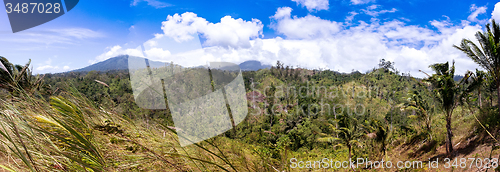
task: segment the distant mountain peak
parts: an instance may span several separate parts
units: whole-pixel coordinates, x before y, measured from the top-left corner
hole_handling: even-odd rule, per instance
[[[259,61],[254,60],[250,60],[239,64],[241,70],[244,71],[256,71],[262,69],[269,68],[272,66],[270,65],[261,65],[263,64]]]
[[[69,72],[84,72],[97,71],[104,72],[114,70],[128,70],[128,60],[129,56],[127,55],[121,55],[111,58],[110,58],[104,61],[99,62],[83,68],[71,71]],[[256,71],[262,69],[269,68],[272,66],[270,65],[264,65],[259,61],[253,60],[249,60],[239,64],[241,70],[244,71]],[[155,61],[149,61],[151,62],[149,63],[153,62]],[[164,63],[162,62],[157,62],[160,63]]]
[[[72,72],[82,72],[97,71],[101,71],[120,70],[128,70],[128,55],[121,55],[119,56],[113,57],[101,62],[99,62],[83,68],[71,71]]]

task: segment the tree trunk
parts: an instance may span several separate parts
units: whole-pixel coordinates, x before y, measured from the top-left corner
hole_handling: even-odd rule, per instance
[[[383,156],[387,155],[386,154],[386,150],[385,137],[384,140],[382,142],[382,146]]]
[[[351,162],[352,155],[351,157],[351,152],[352,148],[351,145],[348,145],[349,154],[348,158],[349,156],[348,162],[349,160],[349,166],[351,166],[351,169],[354,171],[356,171],[353,166],[352,167],[350,162]]]
[[[492,105],[493,99],[493,91],[491,91],[490,94],[490,107],[494,106]]]
[[[478,91],[479,106],[481,109],[482,107],[482,103],[481,90],[481,86],[479,86]]]
[[[497,97],[498,95],[497,100],[497,105],[499,109],[499,113],[500,111],[500,82],[497,82]]]
[[[348,159],[350,162],[351,158],[351,146],[348,146],[349,156],[348,154]]]
[[[447,154],[450,158],[453,151],[452,137],[451,122],[452,111],[451,109],[448,113],[447,111],[446,121],[447,137],[446,144],[446,148]]]
[[[429,133],[431,132],[431,119],[429,115],[429,113],[428,115],[426,111],[425,113],[426,119],[425,124],[426,122],[426,128]]]

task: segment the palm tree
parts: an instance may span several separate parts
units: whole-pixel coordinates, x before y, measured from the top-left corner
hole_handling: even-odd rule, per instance
[[[479,106],[481,109],[482,105],[482,99],[481,88],[485,82],[486,78],[486,73],[477,69],[475,73],[470,71],[469,70],[466,74],[467,77],[468,75],[470,79],[469,80],[465,80],[465,83],[470,84],[467,89],[468,91],[469,92],[473,92],[472,91],[477,89],[478,91],[478,96]]]
[[[452,138],[451,121],[453,111],[457,106],[460,101],[459,101],[462,97],[464,92],[467,91],[463,85],[464,81],[468,80],[469,76],[467,75],[458,83],[453,80],[455,70],[454,61],[451,67],[450,67],[448,62],[444,63],[439,63],[431,65],[430,68],[436,73],[431,76],[427,75],[430,76],[422,81],[429,83],[433,86],[433,92],[436,99],[445,113],[447,134],[446,145],[446,151],[449,156],[453,151]]]
[[[389,141],[389,126],[376,119],[369,119],[371,120],[366,120],[364,124],[362,125],[366,133],[367,132],[369,133],[365,135],[367,136],[365,137],[372,139],[376,142],[380,144],[381,144],[380,151],[382,152],[382,156],[386,156],[387,145]]]
[[[460,46],[452,45],[463,52],[476,63],[488,71],[493,78],[497,89],[498,100],[498,107],[500,111],[500,26],[493,19],[491,25],[486,23],[486,31],[483,32],[479,31],[475,34],[475,36],[480,45],[480,47],[468,39],[462,39]]]
[[[406,110],[411,110],[417,113],[414,115],[417,119],[422,120],[424,121],[427,132],[431,132],[431,121],[432,123],[431,116],[431,107],[430,102],[426,99],[425,99],[423,94],[422,91],[417,90],[413,90],[408,92],[407,101],[402,104],[402,107]],[[426,90],[428,88],[422,88]]]
[[[338,137],[322,133],[319,135],[323,136],[317,139],[320,142],[324,142],[335,143],[334,148],[339,147],[347,147],[349,152],[348,157],[350,162],[352,157],[352,153],[355,147],[361,146],[360,139],[363,135],[363,133],[359,132],[358,122],[356,119],[345,113],[342,115],[338,115],[341,117],[337,120],[333,120],[339,125],[336,128],[333,124],[329,124],[329,126],[334,132],[338,134]]]

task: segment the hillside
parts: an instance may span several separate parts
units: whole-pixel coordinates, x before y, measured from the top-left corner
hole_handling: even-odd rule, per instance
[[[0,168],[22,171],[274,171],[302,171],[307,170],[294,168],[294,158],[299,161],[320,161],[324,158],[342,161],[352,158],[364,158],[375,161],[421,161],[428,167],[428,160],[442,160],[446,157],[446,124],[445,115],[435,95],[435,91],[421,79],[398,73],[392,68],[380,67],[366,73],[354,72],[346,74],[328,70],[311,70],[279,65],[256,71],[244,71],[243,76],[246,89],[248,116],[235,127],[215,137],[187,147],[181,147],[176,134],[177,129],[170,109],[143,109],[136,104],[129,74],[126,70],[115,70],[107,72],[75,72],[63,74],[45,75],[42,83],[37,82],[40,78],[25,77],[20,83],[22,87],[1,91],[0,121],[5,127],[0,128],[0,140],[8,147],[0,147]],[[499,124],[495,90],[485,84],[480,96],[472,91],[453,112],[451,127],[454,134],[452,139],[455,151],[451,157],[466,158],[481,158],[498,157],[500,152],[494,139],[499,137]],[[204,75],[183,75],[187,81],[200,81]],[[181,88],[182,96],[188,97],[198,94]],[[190,90],[201,90],[203,86],[197,83],[188,85]],[[430,169],[401,168],[400,171],[429,171]],[[370,171],[376,168],[360,166],[357,171]],[[350,171],[350,168],[332,168],[338,171]],[[467,166],[456,171],[476,170]],[[443,166],[433,171],[448,171]],[[309,171],[324,171],[320,168],[313,168]],[[376,169],[382,171],[394,171],[397,169]],[[483,104],[479,107],[478,99],[483,99]],[[160,69],[170,70],[158,63]],[[35,157],[31,161],[28,156]]]
[[[128,55],[121,55],[123,56],[119,56],[111,58],[101,62],[99,62],[83,68],[71,71],[69,72],[82,72],[97,71],[101,71],[120,70],[128,70]]]

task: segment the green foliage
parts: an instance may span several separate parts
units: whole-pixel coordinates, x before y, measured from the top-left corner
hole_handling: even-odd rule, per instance
[[[5,116],[3,124],[9,128],[20,123],[25,134],[31,129],[37,134],[19,136],[39,140],[40,147],[34,146],[36,142],[21,143],[9,129],[0,139],[12,146],[8,149],[27,165],[21,167],[4,166],[10,168],[36,171],[36,167],[53,170],[54,161],[67,169],[78,171],[112,171],[148,171],[162,169],[175,169],[179,171],[258,171],[287,170],[289,157],[301,157],[307,159],[326,157],[339,159],[353,157],[387,158],[397,146],[424,143],[433,150],[445,141],[445,129],[447,113],[439,113],[451,107],[463,107],[464,103],[470,104],[479,96],[471,93],[483,87],[482,95],[489,99],[493,95],[490,75],[479,71],[467,73],[462,85],[453,81],[454,69],[447,64],[431,65],[437,73],[422,81],[405,73],[399,74],[393,63],[384,61],[378,68],[363,74],[356,71],[348,74],[327,70],[310,70],[290,67],[280,63],[270,69],[242,72],[248,95],[257,95],[256,99],[248,98],[249,116],[234,129],[204,142],[183,148],[178,145],[170,110],[149,110],[140,108],[136,105],[127,71],[49,74],[42,80],[45,86],[34,93],[43,95],[43,99],[24,100],[22,96],[14,101],[27,104],[8,107],[21,112],[25,116]],[[496,125],[498,121],[492,114],[499,112],[491,110],[492,105],[484,104],[479,120],[488,126]],[[218,89],[231,80],[219,80],[212,82],[213,89]],[[190,91],[198,89],[199,84],[190,84],[183,90],[191,97]],[[184,75],[190,80],[201,80],[200,75]],[[210,72],[224,75],[224,71],[212,70]],[[55,154],[57,160],[46,160]],[[419,150],[412,150],[414,155],[420,155]],[[13,103],[6,98],[4,104]],[[10,92],[5,97],[12,97]],[[166,68],[165,72],[173,72]]]
[[[413,114],[407,117],[410,118],[415,118],[419,120],[420,121],[424,121],[424,126],[426,130],[430,132],[431,131],[432,115],[434,113],[433,102],[429,94],[428,88],[419,83],[420,88],[410,91],[407,96],[407,101],[405,101],[402,105],[402,107],[406,110],[411,111]]]
[[[38,75],[33,75],[29,67],[31,62],[31,60],[24,66],[19,65],[15,65],[11,63],[4,57],[0,57],[0,89],[6,90],[14,96],[18,96],[22,93],[32,94],[40,90],[45,87],[42,80],[44,76]]]
[[[475,43],[468,39],[462,39],[460,46],[453,45],[454,47],[463,52],[471,59],[480,66],[488,71],[491,79],[490,81],[490,85],[497,89],[497,99],[499,111],[500,111],[500,26],[493,19],[491,25],[490,23],[486,24],[486,31],[481,32],[479,31],[475,34],[476,38],[480,45],[476,45]]]
[[[448,62],[445,63],[440,63],[434,64],[429,67],[436,73],[424,80],[424,81],[432,85],[434,95],[440,106],[445,114],[447,139],[446,141],[447,145],[447,153],[449,156],[453,152],[453,148],[452,139],[453,136],[451,128],[452,116],[453,111],[463,99],[465,95],[472,90],[467,88],[465,84],[469,77],[469,76],[464,77],[460,82],[461,83],[456,83],[453,78],[455,70],[454,61],[451,67],[450,67]]]

